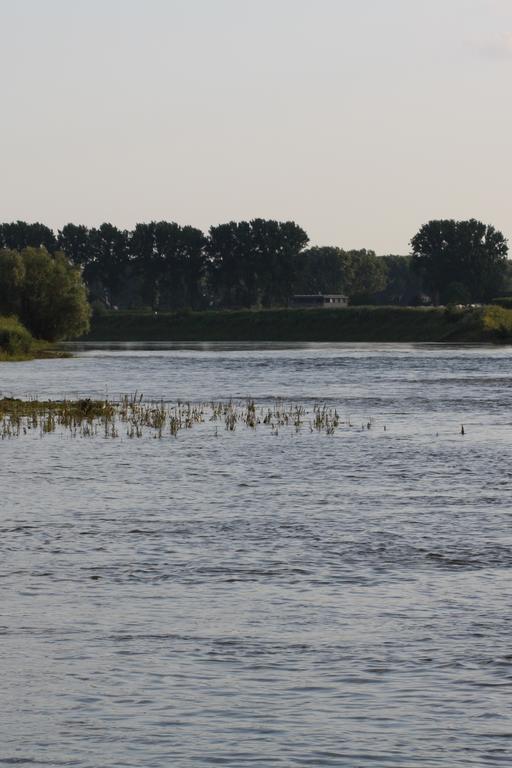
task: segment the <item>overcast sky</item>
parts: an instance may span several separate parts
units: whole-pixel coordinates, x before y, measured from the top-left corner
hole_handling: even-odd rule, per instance
[[[69,221],[96,226],[105,220],[130,229],[138,220],[165,219],[206,229],[214,223],[258,217],[293,219],[306,229],[313,243],[372,248],[379,253],[407,253],[409,240],[421,224],[432,217],[481,218],[512,236],[512,0],[0,0],[0,76],[2,97],[0,159],[0,220],[40,220],[56,228]]]

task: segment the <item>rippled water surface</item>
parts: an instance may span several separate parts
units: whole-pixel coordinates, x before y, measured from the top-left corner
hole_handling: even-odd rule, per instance
[[[139,392],[170,401],[252,397],[264,404],[277,397],[308,404],[318,400],[335,406],[351,425],[331,436],[304,429],[218,431],[208,422],[173,438],[74,439],[59,433],[0,441],[0,765],[153,768],[205,766],[417,767],[508,766],[512,764],[512,643],[511,639],[512,507],[512,350],[508,348],[366,345],[164,345],[121,347],[81,347],[74,359],[0,365],[0,389],[3,396],[71,397]]]

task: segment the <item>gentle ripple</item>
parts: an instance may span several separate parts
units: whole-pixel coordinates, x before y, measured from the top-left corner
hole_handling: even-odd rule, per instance
[[[0,441],[1,504],[0,613],[0,765],[153,768],[211,766],[453,768],[511,765],[512,757],[510,602],[512,555],[512,360],[510,348],[370,345],[211,345],[82,346],[75,359],[0,365],[0,387],[4,395],[54,397],[138,392],[172,401],[247,397],[330,402],[356,424],[375,419],[373,429],[326,434],[238,430],[214,437],[208,424],[163,440],[72,439],[58,434]]]

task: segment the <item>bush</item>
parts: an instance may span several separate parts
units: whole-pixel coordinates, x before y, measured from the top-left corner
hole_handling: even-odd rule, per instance
[[[483,312],[483,322],[484,330],[490,333],[500,339],[508,339],[512,337],[512,310],[498,306],[487,306]]]
[[[26,328],[15,318],[11,317],[0,317],[0,354],[15,357],[28,355],[31,351],[33,343],[33,338]]]

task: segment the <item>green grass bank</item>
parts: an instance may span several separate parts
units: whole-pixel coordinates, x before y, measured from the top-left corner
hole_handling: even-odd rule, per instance
[[[11,362],[31,360],[36,359],[57,358],[70,357],[69,353],[56,349],[51,343],[41,340],[35,339],[27,329],[14,317],[8,317],[0,316],[0,362]]]
[[[496,306],[466,310],[447,310],[439,308],[355,307],[339,309],[301,310],[288,309],[252,311],[162,312],[157,314],[132,311],[112,311],[93,317],[90,333],[81,340],[90,341],[283,341],[352,342],[512,342],[512,311]]]
[[[17,360],[30,359],[33,355],[35,347],[34,339],[27,329],[14,317],[6,317],[0,316],[0,361],[5,360]]]

